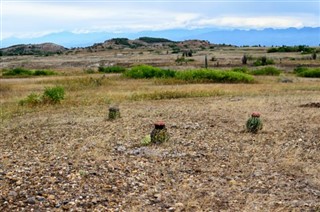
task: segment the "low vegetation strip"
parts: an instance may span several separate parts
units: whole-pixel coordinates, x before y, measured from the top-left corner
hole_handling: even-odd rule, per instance
[[[230,71],[226,71],[206,69],[191,70],[183,71],[176,71],[168,69],[163,69],[145,65],[140,65],[132,68],[124,73],[124,76],[137,79],[142,78],[172,78],[189,82],[208,82],[231,83],[251,83],[255,80],[251,75],[244,73]]]
[[[320,68],[311,68],[300,66],[294,69],[294,73],[298,76],[303,77],[316,78],[320,78]]]
[[[12,76],[19,77],[38,76],[44,76],[53,75],[57,74],[53,71],[49,70],[32,70],[21,68],[15,68],[13,69],[6,69],[2,70],[3,74],[1,74],[5,77],[10,77]]]

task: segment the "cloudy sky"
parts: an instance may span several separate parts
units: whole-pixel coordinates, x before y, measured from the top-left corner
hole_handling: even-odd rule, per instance
[[[90,1],[78,0],[1,0],[1,40],[12,37],[25,38],[42,36],[50,33],[66,31],[77,33],[100,32],[104,31],[109,32],[134,32],[147,30],[180,29],[204,28],[209,27],[223,29],[251,29],[301,27],[320,27],[320,0],[303,0],[299,1],[279,0],[201,0],[197,1],[169,0],[157,0],[153,1],[133,0],[96,0]]]

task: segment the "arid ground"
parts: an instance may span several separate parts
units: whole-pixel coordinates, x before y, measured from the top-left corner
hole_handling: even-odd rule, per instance
[[[254,84],[222,84],[218,83],[192,84],[152,79],[126,79],[117,74],[105,75],[99,73],[87,74],[83,70],[96,63],[134,64],[139,62],[148,63],[147,51],[140,55],[137,51],[134,58],[118,53],[118,61],[96,54],[97,60],[87,59],[94,55],[80,55],[83,59],[68,61],[66,56],[34,57],[30,56],[6,57],[1,60],[6,67],[24,66],[31,68],[51,68],[60,72],[58,76],[1,79],[1,120],[0,165],[0,211],[198,211],[320,211],[320,78],[300,78],[292,74],[293,68],[300,63],[308,63],[312,66],[319,66],[320,60],[313,61],[304,59],[298,54],[274,54],[276,65],[285,71],[281,76],[258,76]],[[45,87],[59,84],[66,88],[66,97],[60,104],[52,105],[20,106],[18,102],[32,92],[41,93]],[[248,51],[253,55],[264,55],[264,50],[229,50],[212,53],[224,67],[241,65],[241,56]],[[143,146],[140,141],[153,130],[154,122],[164,120],[170,136],[169,142]],[[260,112],[264,128],[255,135],[245,131],[245,122],[253,111]],[[194,64],[175,65],[176,55],[165,55],[172,60],[157,61],[163,66],[184,69],[190,66],[201,66],[204,53],[198,52]],[[108,107],[116,104],[120,108],[121,118],[107,121]],[[291,79],[291,83],[282,83],[281,78]],[[156,66],[157,60],[150,59],[150,63]],[[94,79],[100,79],[102,83],[96,84]],[[160,58],[157,54],[149,58]],[[76,66],[77,61],[85,64]]]

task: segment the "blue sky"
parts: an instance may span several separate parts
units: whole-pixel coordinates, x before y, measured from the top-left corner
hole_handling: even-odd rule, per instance
[[[289,1],[285,0],[247,0],[243,1],[239,0],[214,0],[192,1],[174,0],[176,1],[164,0],[160,1],[126,0],[111,1],[105,0],[91,1],[61,0],[55,1],[35,0],[31,1],[23,0],[18,1],[12,0],[1,0],[1,39],[11,38],[9,37],[28,38],[37,37],[52,33],[66,31],[77,33],[102,32],[135,32],[149,30],[180,29],[206,28],[231,29],[250,29],[302,27],[320,27],[320,0]]]

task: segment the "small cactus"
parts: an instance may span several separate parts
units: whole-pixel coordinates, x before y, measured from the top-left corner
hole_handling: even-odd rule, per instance
[[[260,130],[262,129],[263,125],[261,120],[260,119],[260,113],[256,112],[253,112],[251,116],[247,121],[246,123],[246,127],[247,131],[252,133],[256,133]]]
[[[156,126],[155,127],[151,133],[150,135],[151,139],[151,143],[161,143],[165,142],[169,140],[169,132],[168,134],[167,130],[165,126],[165,123],[161,121],[157,122],[156,122],[154,126]]]
[[[109,110],[109,114],[108,118],[109,120],[113,120],[119,118],[120,118],[120,111],[118,107],[110,107]]]

